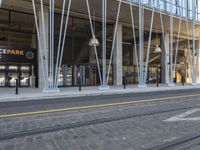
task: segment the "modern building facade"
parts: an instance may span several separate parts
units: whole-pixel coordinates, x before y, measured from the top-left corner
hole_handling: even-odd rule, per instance
[[[102,89],[108,89],[110,85],[122,85],[125,76],[128,84],[136,84],[140,87],[145,87],[152,83],[159,82],[167,84],[170,86],[183,81],[194,85],[200,82],[200,63],[199,59],[200,43],[200,0],[16,0],[2,0],[0,12],[0,86],[16,86],[15,79],[19,79],[20,86],[41,88],[45,91],[57,92],[59,87],[65,87],[76,86],[80,83],[86,86],[98,86]]]

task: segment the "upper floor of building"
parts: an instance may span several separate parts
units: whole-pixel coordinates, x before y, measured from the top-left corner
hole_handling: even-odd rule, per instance
[[[184,18],[190,20],[194,20],[198,22],[200,22],[200,0],[121,0],[126,3],[130,3],[134,5],[138,5],[140,4],[148,9],[153,9],[153,8],[158,11],[162,11],[164,13],[175,16]]]

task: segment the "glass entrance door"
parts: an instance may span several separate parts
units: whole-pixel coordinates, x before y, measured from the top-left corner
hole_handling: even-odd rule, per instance
[[[60,70],[60,72],[58,80],[58,86],[63,87],[72,86],[72,66],[68,65],[63,65]]]
[[[17,80],[19,75],[18,72],[18,66],[16,65],[8,65],[8,68],[7,73],[8,71],[7,77],[8,85],[7,86],[11,87],[16,86],[16,78]]]
[[[97,69],[95,64],[80,64],[76,65],[64,65],[61,67],[59,76],[58,80],[58,84],[60,87],[77,86],[79,85],[79,76],[81,79],[81,85],[84,86],[92,86],[98,84],[99,84],[97,80],[98,80],[97,74],[98,75]]]
[[[29,65],[20,65],[19,69],[20,79],[20,86],[23,87],[28,87],[29,85],[29,81],[31,73],[31,66]]]
[[[6,64],[4,65],[0,65],[0,86],[11,87],[15,87],[16,85],[16,79],[19,79],[19,86],[22,87],[28,87],[30,86],[30,82],[29,82],[31,74],[31,65],[27,64]]]
[[[157,79],[160,84],[161,82],[161,68],[159,67],[153,66],[149,66],[148,73],[147,83],[150,84],[151,84],[157,83]]]
[[[6,66],[4,65],[0,65],[0,87],[4,87],[6,84],[5,76],[5,72]]]

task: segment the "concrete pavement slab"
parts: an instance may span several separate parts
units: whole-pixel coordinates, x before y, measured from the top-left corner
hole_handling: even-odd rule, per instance
[[[106,95],[124,94],[129,93],[135,93],[163,91],[179,90],[188,89],[200,89],[200,85],[193,86],[195,85],[184,85],[186,86],[179,85],[173,86],[173,87],[165,85],[160,85],[158,88],[154,85],[150,85],[146,88],[139,88],[135,86],[131,85],[125,89],[124,90],[122,86],[111,86],[109,90],[99,90],[98,87],[83,87],[81,92],[78,89],[78,87],[66,88],[61,88],[61,91],[58,93],[44,93],[43,94],[42,89],[22,88],[19,89],[19,94],[15,96],[15,89],[13,88],[1,88],[0,91],[0,102],[4,102],[23,101],[33,100],[50,99],[62,98],[79,97],[91,96]]]

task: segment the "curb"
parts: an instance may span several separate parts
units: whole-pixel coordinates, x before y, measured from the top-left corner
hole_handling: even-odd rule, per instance
[[[70,94],[70,92],[63,92],[50,95],[44,94],[46,95],[42,95],[44,93],[32,93],[32,95],[30,96],[23,95],[19,95],[4,97],[0,97],[0,103],[7,102],[16,102],[34,100],[45,100],[49,99],[70,98],[80,97],[95,96],[102,96],[118,94],[127,94],[136,93],[140,93],[145,92],[143,93],[153,92],[164,91],[181,90],[197,89],[200,88],[200,86],[188,86],[182,87],[178,86],[180,87],[167,87],[161,88],[159,89],[155,87],[143,88],[136,88],[118,89],[110,89],[113,91],[97,91],[99,90],[91,91],[87,90],[77,93]],[[42,94],[39,96],[34,96],[37,94]],[[85,92],[91,92],[89,93],[83,93]]]

